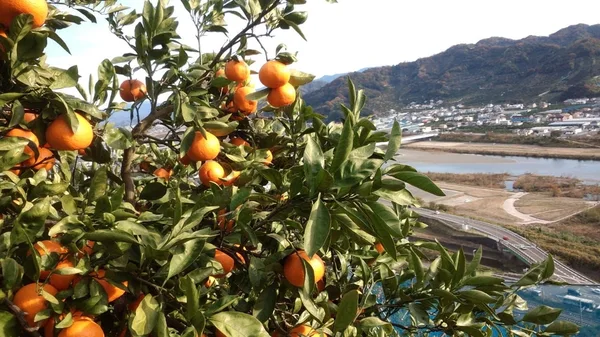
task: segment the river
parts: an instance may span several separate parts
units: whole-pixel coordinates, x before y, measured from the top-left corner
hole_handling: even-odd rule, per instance
[[[401,149],[395,158],[399,163],[411,165],[421,172],[452,173],[506,173],[516,176],[528,173],[539,175],[573,177],[592,184],[600,183],[600,161],[584,161],[569,159],[552,159],[510,156],[500,156],[484,155],[423,151],[408,149]]]

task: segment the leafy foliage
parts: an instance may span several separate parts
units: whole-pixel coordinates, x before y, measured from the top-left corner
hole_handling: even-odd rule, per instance
[[[50,306],[36,315],[38,321],[48,318],[57,331],[70,327],[80,314],[95,317],[107,336],[127,333],[136,336],[192,336],[219,331],[227,337],[266,336],[273,330],[281,336],[298,325],[308,325],[331,336],[373,336],[412,335],[440,331],[450,335],[486,336],[499,329],[513,329],[517,335],[571,334],[577,329],[567,322],[555,322],[557,311],[543,306],[518,319],[513,311],[527,306],[514,290],[548,280],[554,271],[552,259],[534,268],[514,286],[506,286],[501,279],[476,273],[482,250],[469,262],[462,251],[451,253],[440,245],[409,241],[414,227],[422,225],[412,207],[416,203],[406,183],[436,194],[443,193],[425,176],[392,160],[402,137],[397,124],[390,135],[376,131],[372,123],[361,115],[367,97],[349,81],[349,105],[341,107],[345,124],[326,124],[302,98],[279,110],[267,106],[255,117],[234,116],[226,107],[232,98],[222,88],[233,89],[234,84],[217,78],[216,70],[232,57],[239,59],[259,53],[247,47],[258,26],[270,34],[276,29],[293,29],[299,33],[307,14],[295,8],[302,0],[182,1],[198,28],[199,49],[182,45],[177,31],[178,21],[167,1],[145,2],[142,14],[107,1],[66,2],[87,19],[95,21],[93,11],[108,18],[112,32],[131,46],[130,52],[99,64],[97,80],[91,79],[87,91],[79,85],[76,67],[65,70],[47,67],[43,51],[47,38],[57,39],[56,30],[81,21],[81,17],[53,10],[46,27],[32,31],[30,17],[24,15],[15,19],[3,44],[9,48],[0,63],[1,133],[15,126],[32,130],[45,145],[44,131],[49,123],[64,113],[75,130],[74,111],[86,115],[94,124],[95,141],[84,152],[54,151],[59,160],[51,170],[24,168],[20,175],[7,171],[21,161],[28,142],[12,137],[1,138],[0,248],[3,303],[0,307],[0,330],[7,336],[38,333],[24,324],[22,314],[10,301],[22,285],[39,281],[42,270],[51,272],[44,282],[52,282],[52,275],[76,275],[76,279],[54,296],[43,293]],[[182,163],[196,132],[206,135],[209,129],[220,137],[221,152],[216,160],[240,176],[233,186],[201,185],[197,178],[199,163]],[[327,266],[323,283],[316,285],[317,275],[311,264],[303,262],[304,287],[293,287],[282,273],[285,257],[299,249],[321,257]],[[143,76],[152,113],[142,120],[136,118],[139,101],[128,107],[116,101],[120,77]],[[202,36],[211,33],[232,36],[217,54],[203,54],[200,49]],[[130,130],[103,123],[108,116],[128,110],[134,127]],[[52,239],[70,250],[63,255],[32,249],[34,242]],[[225,18],[234,14],[248,23],[236,36],[227,30]],[[251,146],[235,146],[224,140],[228,136],[244,137]],[[435,249],[440,257],[427,262],[422,248]],[[298,85],[310,82],[314,76],[294,72]],[[74,87],[81,93],[81,99],[54,90]],[[278,60],[294,61],[295,55],[278,48]],[[147,132],[161,127],[169,131],[161,139]],[[152,176],[150,167],[165,168],[169,175]],[[32,122],[24,121],[25,108],[38,114]],[[390,142],[387,153],[375,146],[377,142]],[[57,267],[66,258],[73,262],[73,267]],[[270,150],[275,157],[271,165],[264,164]],[[386,252],[380,253],[374,247],[380,243]]]

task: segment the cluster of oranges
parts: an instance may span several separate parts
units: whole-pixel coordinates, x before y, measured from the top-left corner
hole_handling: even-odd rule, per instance
[[[45,240],[34,243],[33,247],[41,257],[57,257],[57,261],[51,270],[40,270],[39,282],[30,283],[21,287],[16,292],[12,302],[25,314],[25,320],[29,326],[34,327],[38,324],[44,327],[44,332],[46,337],[54,336],[55,322],[55,317],[35,323],[35,316],[40,312],[48,308],[49,302],[42,294],[42,292],[55,296],[60,291],[72,289],[85,277],[93,278],[104,290],[107,295],[108,303],[113,302],[125,294],[124,290],[110,283],[105,278],[106,272],[103,268],[92,272],[85,276],[74,274],[61,274],[60,269],[74,268],[78,259],[93,253],[94,241],[87,241],[82,249],[76,252],[72,252],[58,242],[50,240]],[[85,336],[96,337],[103,337],[104,333],[100,325],[95,322],[93,317],[86,316],[82,313],[71,309],[73,323],[69,327],[62,329],[58,335],[60,337],[70,337],[81,336],[82,331],[87,331]],[[62,320],[66,315],[63,313],[57,317]],[[122,283],[123,287],[128,286],[126,281]],[[31,256],[33,252],[29,251],[26,255]]]
[[[293,85],[289,83],[291,73],[285,64],[277,60],[271,60],[264,64],[259,71],[259,79],[264,86],[270,89],[267,98],[268,103],[273,107],[278,108],[292,104],[296,99],[296,90]]]
[[[92,143],[94,134],[92,125],[84,116],[79,113],[75,113],[78,124],[77,130],[73,132],[67,120],[67,115],[61,115],[50,123],[45,132],[46,144],[41,146],[38,138],[32,131],[21,128],[13,128],[6,133],[3,137],[16,137],[26,139],[29,143],[23,147],[23,152],[28,158],[10,170],[18,176],[24,169],[30,168],[37,171],[43,168],[49,170],[54,166],[55,160],[55,155],[51,150],[72,151],[79,151],[80,155]],[[26,111],[24,117],[24,121],[28,124],[38,118],[38,115],[30,111]]]

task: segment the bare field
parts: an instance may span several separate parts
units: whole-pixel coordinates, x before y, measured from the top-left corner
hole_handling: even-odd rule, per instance
[[[493,155],[524,156],[530,157],[545,158],[586,159],[600,160],[600,150],[597,148],[572,148],[550,147],[545,147],[530,145],[504,144],[494,143],[482,143],[452,142],[429,141],[425,142],[419,142],[403,145],[405,148],[432,151],[439,151],[459,153],[471,153]]]
[[[584,210],[590,207],[590,204],[580,199],[561,197],[553,197],[550,195],[542,193],[531,193],[526,195],[525,195],[515,202],[515,207],[521,212],[543,220],[554,221],[560,220],[573,214]]]

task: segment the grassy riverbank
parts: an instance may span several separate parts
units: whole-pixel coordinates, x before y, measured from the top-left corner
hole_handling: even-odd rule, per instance
[[[509,133],[488,132],[484,133],[443,133],[435,140],[454,142],[467,142],[490,143],[529,145],[533,145],[543,147],[568,147],[579,148],[596,147],[600,146],[600,133],[590,137],[582,137],[570,139],[566,139],[555,137],[526,136]]]
[[[485,173],[477,174],[465,174],[443,173],[428,172],[425,174],[434,181],[440,181],[457,184],[463,184],[473,186],[485,187],[490,188],[505,188],[504,181],[506,181],[509,176],[508,174],[489,174]]]
[[[415,150],[436,151],[459,153],[506,156],[516,156],[542,158],[568,159],[581,160],[600,160],[600,149],[596,148],[543,147],[542,146],[510,144],[490,143],[449,142],[443,141],[425,141],[404,145],[404,147]]]

